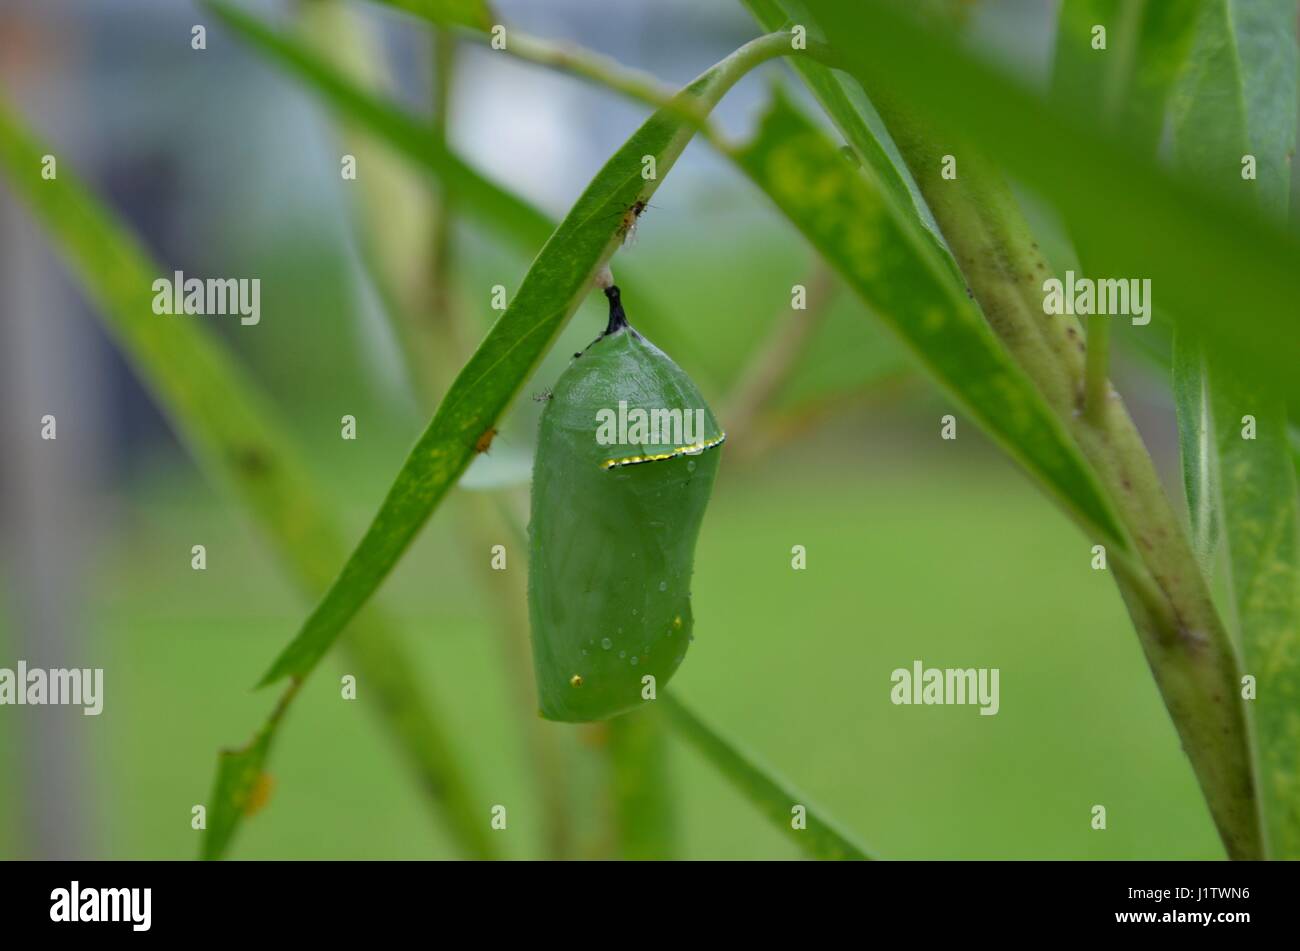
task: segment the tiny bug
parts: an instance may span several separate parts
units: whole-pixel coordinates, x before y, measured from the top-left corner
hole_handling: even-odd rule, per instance
[[[624,211],[620,213],[621,217],[620,223],[616,233],[625,245],[631,242],[635,239],[637,223],[639,218],[650,205],[645,199],[638,199]]]
[[[648,203],[642,199],[638,199],[624,215],[619,228],[625,243],[634,237],[637,221],[644,212]]]
[[[475,451],[479,453],[487,453],[494,439],[498,432],[496,428],[489,428],[483,434],[479,436],[475,444]]]
[[[544,403],[550,400],[553,395],[552,388],[548,387],[543,389],[540,393],[534,394],[532,398],[535,402]]]

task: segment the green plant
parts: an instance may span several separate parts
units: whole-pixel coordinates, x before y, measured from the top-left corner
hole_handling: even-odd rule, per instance
[[[427,395],[446,391],[358,546],[346,558],[251,383],[211,340],[132,322],[153,271],[127,235],[69,176],[52,189],[31,181],[42,147],[1,112],[0,160],[74,263],[109,324],[209,468],[232,485],[319,602],[261,682],[290,684],[252,743],[220,759],[204,856],[225,854],[263,772],[277,730],[298,689],[341,635],[386,691],[391,722],[467,855],[491,855],[451,746],[367,603],[509,411],[516,396],[610,261],[655,332],[674,329],[616,256],[629,226],[697,133],[746,177],[817,252],[826,268],[1104,553],[1230,858],[1300,857],[1300,614],[1294,441],[1286,419],[1300,404],[1296,339],[1286,314],[1300,294],[1300,245],[1269,213],[1287,202],[1296,110],[1295,6],[1274,0],[1249,10],[1225,0],[1146,5],[1090,0],[1066,4],[1059,22],[1053,91],[1039,96],[985,64],[957,42],[946,3],[927,4],[924,24],[881,0],[742,0],[765,33],[678,90],[582,49],[561,47],[500,26],[487,4],[383,1],[431,27],[444,65],[457,44],[507,39],[501,53],[572,74],[654,108],[647,121],[613,154],[559,224],[470,167],[445,141],[446,70],[431,120],[410,115],[307,39],[271,27],[223,0],[207,0],[225,26],[303,83],[356,129],[427,173],[440,193],[440,240],[430,266],[442,294],[451,217],[465,214],[535,258],[501,316],[465,360],[439,365],[415,344],[433,321],[446,341],[474,338],[438,294],[404,299],[373,206],[357,209],[372,275]],[[615,718],[605,729],[620,854],[668,855],[671,797],[655,764],[666,721],[814,857],[863,858],[868,853],[817,809],[799,829],[788,818],[802,799],[666,694],[656,706]],[[1159,321],[1137,332],[1170,335],[1189,518],[1169,503],[1145,444],[1109,380],[1109,318],[1045,314],[1044,291],[1066,263],[1091,276],[1145,274],[1160,290]],[[785,57],[847,143],[842,145],[780,88],[773,90],[754,135],[735,143],[713,126],[708,113],[743,75]],[[1074,260],[1048,262],[1010,178],[1052,204],[1069,232]],[[572,693],[573,657],[538,662],[544,712],[565,720],[604,717],[630,705],[603,695],[576,713],[547,700],[547,683]],[[789,364],[776,359],[739,391],[747,421]],[[1097,24],[1110,29],[1113,57],[1090,56],[1087,44]],[[1226,550],[1228,598],[1212,596],[1219,542]],[[539,739],[534,751],[544,790],[551,754]],[[534,618],[534,636],[554,644],[558,626]],[[218,393],[244,394],[232,412],[213,410]],[[1247,152],[1259,162],[1256,179],[1236,174]],[[1166,121],[1173,124],[1171,155],[1157,150]],[[251,451],[271,464],[241,467]],[[1258,438],[1240,437],[1247,415]]]

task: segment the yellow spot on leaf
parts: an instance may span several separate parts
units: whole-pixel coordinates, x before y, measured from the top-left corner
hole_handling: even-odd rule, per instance
[[[252,816],[264,808],[271,797],[274,787],[274,781],[269,773],[261,772],[250,790],[243,806],[244,816]]]

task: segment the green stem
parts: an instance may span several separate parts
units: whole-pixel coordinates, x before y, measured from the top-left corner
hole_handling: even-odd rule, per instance
[[[516,57],[548,68],[592,81],[633,99],[658,108],[669,102],[677,91],[650,73],[627,67],[617,61],[576,45],[562,45],[510,29],[506,52]],[[489,39],[486,35],[476,31],[464,30],[461,34],[482,44]]]
[[[644,708],[613,718],[607,722],[607,779],[611,806],[612,844],[615,857],[630,860],[662,860],[676,858],[676,821],[667,747],[667,727],[661,711],[651,703]]]
[[[1123,106],[1123,98],[1131,83],[1131,78],[1138,52],[1142,23],[1145,13],[1146,0],[1128,0],[1120,5],[1120,20],[1116,34],[1115,49],[1106,72],[1103,93],[1103,113],[1108,122],[1116,122]]]
[[[1014,197],[998,172],[966,148],[960,181],[941,181],[935,141],[885,89],[868,89],[990,324],[1062,419],[1107,491],[1128,534],[1133,556],[1118,560],[1110,553],[1118,584],[1164,700],[1194,768],[1230,858],[1258,858],[1261,848],[1250,747],[1239,692],[1240,672],[1234,648],[1213,603],[1206,582],[1148,452],[1121,400],[1108,395],[1105,371],[1105,329],[1085,357],[1077,320],[1043,314],[1041,284],[1050,272]],[[1086,413],[1077,412],[1086,391]]]
[[[771,770],[756,763],[754,759],[711,728],[670,694],[664,693],[657,702],[667,713],[674,730],[719,769],[735,788],[790,838],[798,847],[816,858],[850,860],[869,860],[872,856],[845,831],[840,829],[823,811],[808,802],[807,797],[775,778]],[[797,821],[796,807],[802,807],[802,828]]]
[[[708,118],[711,106],[681,100],[676,90],[648,72],[627,67],[613,59],[574,44],[558,44],[511,28],[504,52],[522,60],[589,81],[654,108],[674,108],[692,121],[696,130],[712,143],[719,144],[724,141],[722,134]],[[733,62],[737,72],[724,89],[746,72],[768,60],[783,55],[808,55],[831,66],[837,61],[829,47],[817,41],[809,41],[806,50],[793,49],[791,33],[777,32],[760,37],[742,46],[723,63]],[[491,38],[482,32],[465,29],[457,32],[465,38],[486,45]]]
[[[747,369],[733,387],[721,417],[727,419],[732,441],[740,445],[748,444],[747,436],[759,421],[760,416],[780,390],[819,325],[834,294],[836,286],[834,272],[819,258],[806,283],[808,293],[804,311],[789,312],[787,306],[774,322],[772,329],[754,357],[747,361]]]
[[[1084,390],[1084,407],[1088,420],[1095,425],[1103,425],[1105,416],[1106,404],[1109,397],[1110,388],[1107,365],[1108,359],[1109,317],[1105,315],[1092,315],[1088,322],[1086,342]]]
[[[452,311],[451,275],[453,268],[454,199],[450,189],[441,187],[433,215],[429,269],[429,306],[434,324],[443,329],[445,336],[452,338],[454,352],[459,353],[467,349],[459,338]],[[433,101],[432,130],[439,141],[446,142],[456,68],[457,45],[453,35],[445,29],[435,27],[433,49]]]

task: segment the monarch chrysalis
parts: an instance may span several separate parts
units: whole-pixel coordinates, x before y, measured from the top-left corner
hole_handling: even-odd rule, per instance
[[[604,719],[642,704],[647,674],[660,689],[680,665],[692,636],[690,585],[696,540],[718,466],[723,433],[693,382],[674,362],[627,323],[617,287],[606,288],[611,313],[606,331],[575,359],[557,381],[542,413],[533,473],[530,526],[529,601],[534,661],[542,717],[575,722]]]

